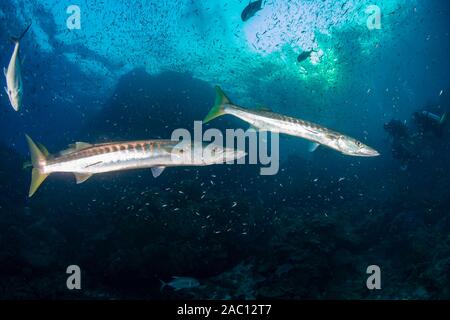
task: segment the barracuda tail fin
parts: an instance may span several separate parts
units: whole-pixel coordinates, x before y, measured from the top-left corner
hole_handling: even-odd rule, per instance
[[[204,119],[203,122],[206,123],[216,118],[225,114],[224,107],[227,104],[231,104],[231,102],[219,86],[215,86],[216,96],[214,105],[210,111]]]
[[[20,41],[25,35],[30,28],[31,26],[31,22],[23,32],[22,32],[20,36],[16,37],[12,36],[11,39],[14,43],[20,42]]]
[[[46,162],[48,155],[48,151],[42,145],[43,151],[38,147],[28,135],[25,135],[30,150],[31,158],[31,162],[33,167],[32,172],[32,177],[29,192],[29,197],[33,196],[33,195],[37,190],[42,183],[47,177],[48,175],[41,172],[42,165]]]

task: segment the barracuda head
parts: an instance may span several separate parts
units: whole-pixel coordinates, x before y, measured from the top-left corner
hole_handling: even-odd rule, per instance
[[[370,147],[355,139],[342,135],[338,137],[337,142],[338,149],[344,154],[352,156],[369,157],[374,157],[380,155],[376,150]]]

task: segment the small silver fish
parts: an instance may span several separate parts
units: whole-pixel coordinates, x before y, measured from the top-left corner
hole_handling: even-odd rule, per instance
[[[172,288],[176,291],[182,290],[185,289],[190,289],[198,287],[200,283],[197,279],[190,277],[180,277],[174,276],[172,281],[168,282],[165,282],[161,280],[160,279],[161,285],[160,289],[161,291],[167,286],[168,286]]]

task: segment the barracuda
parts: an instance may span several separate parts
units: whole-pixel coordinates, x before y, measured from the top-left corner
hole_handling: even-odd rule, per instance
[[[4,68],[4,73],[6,80],[6,85],[5,90],[9,98],[11,105],[16,112],[21,108],[22,103],[23,87],[21,70],[20,49],[20,42],[29,29],[31,25],[31,23],[22,33],[19,37],[12,37],[11,39],[15,44],[14,50],[7,68],[8,69]]]
[[[31,153],[32,171],[32,179],[29,192],[29,198],[33,195],[42,183],[51,173],[62,172],[74,173],[77,183],[82,183],[95,174],[109,172],[145,168],[151,168],[154,177],[158,177],[166,167],[183,166],[203,166],[223,163],[235,160],[245,156],[245,152],[212,144],[206,145],[200,144],[198,148],[194,143],[168,140],[149,140],[107,143],[93,145],[83,142],[78,142],[56,155],[50,155],[44,146],[33,142],[30,136],[26,135],[27,142]]]
[[[227,114],[237,117],[245,121],[257,130],[281,133],[303,138],[313,142],[313,144],[310,150],[314,151],[319,145],[323,145],[338,151],[346,155],[365,157],[372,157],[380,155],[377,151],[355,139],[317,124],[310,122],[286,116],[262,109],[257,109],[251,110],[240,107],[232,103],[223,92],[220,87],[216,86],[216,99],[215,104],[204,120],[204,124],[218,117]]]

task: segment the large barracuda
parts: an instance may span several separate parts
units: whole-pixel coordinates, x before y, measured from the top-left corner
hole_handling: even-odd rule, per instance
[[[82,183],[95,174],[116,171],[144,168],[151,168],[154,177],[158,177],[166,167],[183,166],[203,166],[228,162],[244,157],[246,152],[229,148],[224,148],[214,144],[205,145],[188,142],[181,142],[169,140],[150,140],[106,143],[93,145],[82,142],[77,142],[68,149],[52,156],[43,145],[34,143],[30,137],[26,135],[31,155],[32,168],[32,179],[29,192],[29,198],[33,195],[50,173],[63,172],[74,173],[77,183]]]
[[[223,92],[220,87],[216,86],[216,103],[205,118],[203,123],[206,123],[217,117],[227,114],[237,117],[247,122],[256,129],[262,131],[269,131],[286,134],[307,139],[313,143],[311,151],[314,151],[320,144],[336,150],[346,155],[365,157],[371,157],[380,155],[377,151],[357,140],[348,136],[314,123],[286,116],[262,109],[246,109],[238,106],[232,103]]]

